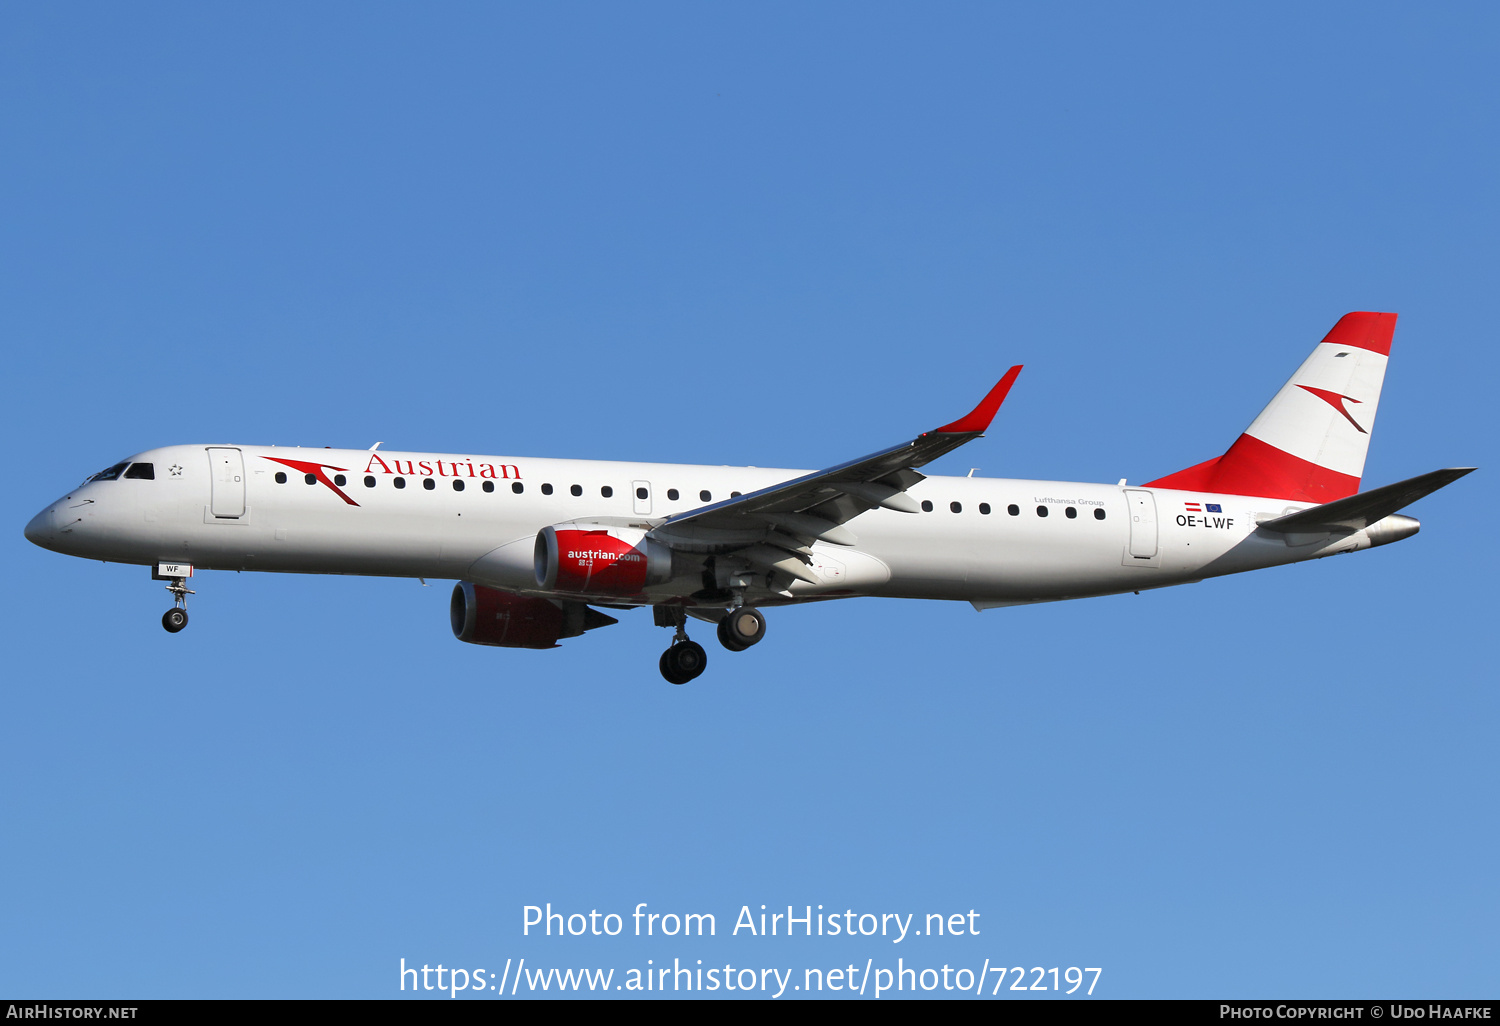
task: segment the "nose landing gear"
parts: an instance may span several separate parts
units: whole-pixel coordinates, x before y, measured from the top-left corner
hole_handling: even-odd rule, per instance
[[[161,623],[164,629],[170,633],[177,633],[184,629],[188,622],[188,615],[186,609],[186,596],[196,593],[187,588],[185,583],[186,579],[181,577],[172,577],[166,588],[174,597],[175,603],[174,607],[163,614]]]

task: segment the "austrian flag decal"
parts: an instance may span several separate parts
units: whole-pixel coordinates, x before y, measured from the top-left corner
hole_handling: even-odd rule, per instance
[[[1203,504],[1191,502],[1184,502],[1185,511],[1197,513],[1203,512],[1214,513],[1222,513],[1222,505],[1211,503]]]

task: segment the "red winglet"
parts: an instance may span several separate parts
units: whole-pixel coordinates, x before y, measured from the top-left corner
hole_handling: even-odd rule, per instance
[[[936,429],[936,433],[978,433],[986,431],[1022,369],[1021,365],[1011,367],[1002,378],[970,413],[956,421]]]

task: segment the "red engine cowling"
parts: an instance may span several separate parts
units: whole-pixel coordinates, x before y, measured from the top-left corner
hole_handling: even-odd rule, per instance
[[[616,597],[635,596],[648,586],[665,582],[671,577],[672,554],[668,547],[647,537],[644,530],[633,528],[582,527],[573,525],[548,526],[538,533],[535,546],[535,575],[538,585],[545,590]]]
[[[578,636],[586,631],[619,622],[614,618],[590,608],[582,602],[567,601],[560,603],[541,598],[530,598],[468,582],[460,582],[455,586],[450,603],[450,614],[453,632],[460,641],[488,646],[542,649],[556,647],[557,640]]]

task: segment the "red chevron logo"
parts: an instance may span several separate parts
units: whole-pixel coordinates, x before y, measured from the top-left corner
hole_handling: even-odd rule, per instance
[[[343,471],[347,469],[318,463],[271,457],[262,457],[274,462],[279,463],[294,469],[304,474],[311,475],[318,481],[330,489],[347,503],[354,506],[360,505],[342,491],[324,472],[325,468],[337,471]]]
[[[1358,424],[1344,406],[1343,402],[1361,403],[1361,401],[1348,396],[1307,385],[1299,385],[1299,387],[1323,400],[1340,412],[1360,433],[1368,434],[1365,428]]]

